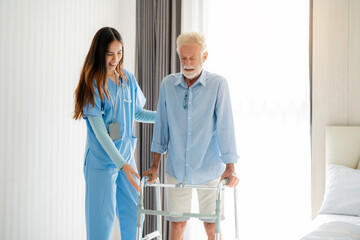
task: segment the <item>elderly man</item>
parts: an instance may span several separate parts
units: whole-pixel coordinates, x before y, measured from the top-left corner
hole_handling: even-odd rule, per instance
[[[238,158],[236,147],[233,118],[227,81],[222,77],[203,70],[203,65],[208,56],[204,34],[193,32],[180,34],[177,39],[177,50],[181,64],[181,73],[168,75],[163,79],[160,90],[151,150],[153,154],[153,165],[143,174],[156,176],[158,169],[161,155],[167,151],[166,171],[165,182],[171,184],[175,183],[216,185],[221,179],[228,178],[230,187],[235,187],[238,183],[234,165]],[[167,202],[167,210],[171,212],[191,212],[192,189],[169,188],[166,192]],[[198,189],[199,213],[206,214],[215,214],[216,190],[208,189]],[[171,222],[170,240],[182,240],[188,218],[180,217],[170,217],[166,219]],[[215,239],[215,224],[213,220],[203,219],[208,239]],[[148,182],[155,182],[154,178]]]

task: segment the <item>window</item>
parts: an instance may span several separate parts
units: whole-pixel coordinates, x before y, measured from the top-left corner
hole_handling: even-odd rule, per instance
[[[240,159],[237,165],[237,173],[240,179],[239,194],[239,225],[240,239],[295,239],[300,238],[302,231],[311,219],[310,198],[311,189],[310,130],[309,62],[309,5],[309,1],[269,0],[239,1],[223,0],[221,1],[207,1],[208,6],[204,9],[207,23],[202,31],[206,33],[207,37],[209,56],[205,66],[205,70],[222,75],[228,80],[232,102],[237,140],[238,151]],[[234,239],[233,191],[227,190],[225,206],[226,220],[222,222],[223,239]],[[196,233],[195,229],[203,229],[202,223],[192,219],[187,231],[190,237],[185,239],[205,239],[205,232]]]

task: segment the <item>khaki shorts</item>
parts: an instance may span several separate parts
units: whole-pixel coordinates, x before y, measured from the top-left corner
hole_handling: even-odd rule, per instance
[[[186,213],[190,213],[191,211],[192,194],[193,190],[192,188],[165,188],[166,201],[167,205],[167,212]],[[198,194],[199,210],[199,214],[215,214],[216,204],[216,195],[217,189],[196,189]],[[179,216],[181,217],[166,217],[166,220],[173,222],[181,222],[186,221],[190,219],[189,217]],[[167,174],[165,176],[165,184],[177,184],[178,182],[175,178]],[[221,219],[224,220],[224,195],[222,190],[221,197]],[[212,181],[204,184],[204,185],[208,185],[217,186],[220,180],[220,177]],[[213,223],[216,221],[213,219],[199,219],[203,221],[209,223]]]

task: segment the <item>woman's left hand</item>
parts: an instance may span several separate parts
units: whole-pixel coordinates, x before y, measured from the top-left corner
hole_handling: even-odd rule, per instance
[[[140,179],[140,176],[138,174],[130,164],[126,163],[122,168],[123,169],[126,176],[131,185],[139,192],[140,192],[140,187],[137,183],[133,176],[133,175],[139,179]]]

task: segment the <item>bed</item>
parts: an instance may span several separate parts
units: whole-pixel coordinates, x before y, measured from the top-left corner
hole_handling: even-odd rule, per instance
[[[340,240],[360,239],[360,126],[329,126],[326,130],[326,185],[324,199],[319,212],[318,216],[314,219],[308,232],[301,240]]]

